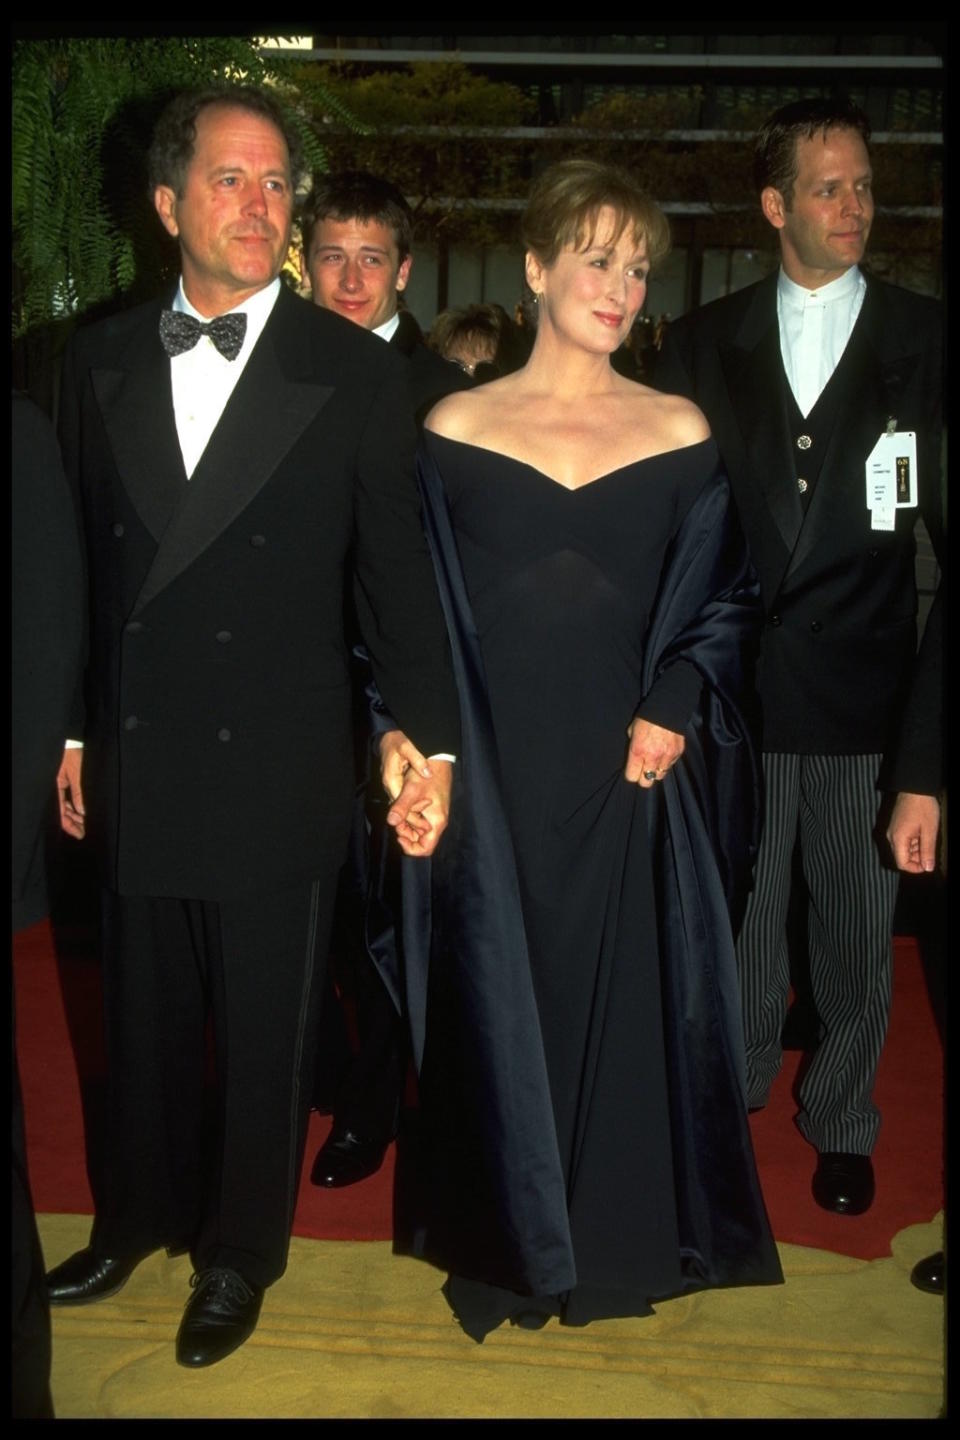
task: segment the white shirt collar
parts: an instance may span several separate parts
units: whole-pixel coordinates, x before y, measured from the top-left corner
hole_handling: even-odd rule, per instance
[[[391,340],[399,327],[400,319],[399,309],[393,315],[390,319],[374,329],[372,333],[387,341]]]
[[[865,286],[865,279],[858,267],[854,264],[835,280],[814,290],[799,285],[787,276],[781,266],[778,277],[778,295],[781,302],[799,308],[804,307],[812,298],[821,303],[828,304],[833,302],[850,300],[860,288]]]

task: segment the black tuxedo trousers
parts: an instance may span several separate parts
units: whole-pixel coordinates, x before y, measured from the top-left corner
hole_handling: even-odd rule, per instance
[[[209,901],[103,894],[102,916],[108,1081],[106,1169],[92,1241],[98,1254],[132,1258],[172,1243],[189,1243],[196,1268],[228,1266],[263,1287],[283,1274],[301,1170],[315,1054],[318,1006],[336,877],[330,872],[314,884],[235,900]],[[207,1084],[207,1038],[213,1042],[214,1082]]]

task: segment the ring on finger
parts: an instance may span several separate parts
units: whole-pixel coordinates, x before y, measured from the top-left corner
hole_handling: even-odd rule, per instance
[[[658,774],[657,770],[643,770],[643,778],[649,781],[652,781],[656,779]]]

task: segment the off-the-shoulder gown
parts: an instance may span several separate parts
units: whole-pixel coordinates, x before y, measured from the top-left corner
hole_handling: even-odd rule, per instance
[[[692,507],[717,480],[717,452],[712,440],[633,462],[572,491],[524,461],[425,432],[427,459],[441,475],[489,694],[500,784],[515,857],[523,924],[562,1174],[576,1282],[562,1294],[524,1298],[488,1280],[481,1244],[469,1274],[452,1274],[446,1294],[465,1329],[479,1337],[508,1317],[557,1314],[570,1325],[597,1318],[649,1313],[651,1300],[679,1293],[692,1284],[679,1221],[675,1166],[677,1103],[671,1107],[650,816],[653,793],[624,780],[628,725],[636,713],[683,733],[701,698],[702,673],[681,655],[643,696],[641,686],[648,630],[670,546]],[[779,1279],[774,1252],[767,1279]]]

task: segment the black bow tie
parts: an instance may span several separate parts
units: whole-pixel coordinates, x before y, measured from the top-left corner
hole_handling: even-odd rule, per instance
[[[181,311],[163,310],[160,319],[160,338],[166,353],[172,357],[192,349],[203,335],[209,335],[217,350],[230,362],[236,359],[242,347],[246,331],[247,313],[233,313],[217,317],[206,323],[201,322],[193,316]]]

